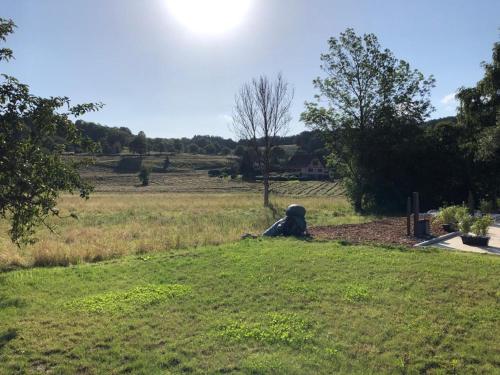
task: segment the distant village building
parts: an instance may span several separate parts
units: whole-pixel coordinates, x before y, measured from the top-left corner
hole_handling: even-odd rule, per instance
[[[329,178],[329,171],[326,167],[323,161],[319,158],[314,156],[303,154],[295,154],[290,160],[288,164],[288,168],[289,172],[297,174],[300,177],[305,178],[316,179],[321,180]]]

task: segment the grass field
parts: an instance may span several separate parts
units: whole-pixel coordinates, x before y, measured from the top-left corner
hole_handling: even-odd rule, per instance
[[[94,185],[96,192],[137,192],[141,193],[148,192],[220,193],[238,192],[255,193],[262,192],[262,182],[247,182],[240,179],[220,178],[212,178],[208,176],[208,169],[217,169],[229,167],[237,162],[234,156],[195,155],[190,154],[173,154],[169,156],[171,164],[167,172],[163,173],[152,173],[150,186],[145,187],[141,185],[136,173],[116,173],[115,168],[120,160],[120,156],[100,156],[95,158],[95,163],[81,171],[82,175]],[[287,181],[279,182],[271,182],[271,192],[276,195],[303,196],[338,197],[343,195],[343,189],[337,182],[321,181]],[[162,168],[165,155],[143,156],[143,164],[152,168],[156,171]]]
[[[237,162],[238,158],[234,156],[208,155],[186,154],[180,153],[178,154],[168,154],[170,164],[169,171],[176,171],[204,170],[222,168],[228,167]],[[88,172],[100,172],[105,171],[112,172],[115,168],[122,157],[139,157],[136,155],[112,155],[108,156],[93,156],[94,164],[84,169]],[[142,156],[143,164],[149,167],[162,169],[166,154],[154,154]],[[82,156],[65,156],[71,159],[80,159]]]
[[[0,374],[52,373],[57,374],[158,374],[181,373],[306,374],[356,373],[361,374],[496,374],[500,368],[500,258],[434,250],[408,250],[291,240],[249,240],[221,246],[184,249],[150,255],[137,255],[95,264],[61,268],[42,268],[0,273]]]
[[[51,219],[57,234],[41,228],[38,243],[18,250],[5,235],[9,223],[0,221],[0,343],[0,374],[168,374],[172,373],[313,374],[348,373],[439,374],[500,373],[500,258],[433,250],[415,250],[368,246],[352,246],[345,243],[278,239],[238,240],[244,232],[258,234],[282,215],[289,203],[305,205],[309,226],[366,222],[373,218],[356,215],[335,182],[272,182],[271,187],[273,208],[262,208],[262,184],[208,177],[206,170],[195,170],[227,161],[185,158],[172,172],[152,175],[151,187],[139,187],[136,174],[116,174],[110,166],[117,160],[103,160],[84,175],[96,184],[96,193],[87,201],[68,195],[61,197],[59,207],[63,219]]]
[[[19,249],[11,243],[6,234],[8,227],[7,222],[0,223],[0,230],[3,234],[0,240],[0,270],[21,266],[46,266],[76,264],[83,262],[94,262],[129,254],[141,254],[190,247],[221,244],[236,241],[245,233],[259,234],[279,216],[283,216],[285,208],[292,203],[302,203],[308,210],[307,218],[310,225],[321,225],[362,222],[371,219],[356,215],[343,197],[298,195],[294,196],[273,196],[274,211],[263,207],[261,193],[225,193],[220,193],[157,193],[145,192],[140,194],[120,193],[94,194],[87,202],[75,196],[63,196],[60,202],[61,215],[68,218],[51,220],[56,227],[57,235],[42,227],[37,234],[39,241],[33,245]],[[78,220],[68,217],[72,212],[78,216]],[[192,182],[190,186],[196,188],[196,183]]]
[[[251,183],[237,179],[209,177],[206,168],[224,168],[234,163],[234,157],[201,155],[179,154],[170,156],[171,166],[168,173],[152,173],[150,185],[146,187],[141,186],[136,173],[116,173],[114,170],[121,156],[98,156],[94,164],[80,173],[95,186],[95,192],[87,202],[75,196],[62,196],[59,207],[63,219],[49,220],[49,224],[56,225],[56,235],[41,227],[37,234],[39,241],[34,245],[19,249],[12,244],[7,237],[8,223],[0,220],[0,271],[17,267],[67,265],[85,262],[94,262],[129,254],[142,254],[181,248],[220,244],[235,241],[244,233],[260,234],[279,217],[283,216],[285,208],[292,203],[300,203],[307,207],[309,224],[320,225],[363,222],[371,219],[356,215],[349,206],[338,183],[325,181],[288,181],[271,183],[273,210],[262,208],[262,182]],[[144,156],[144,164],[158,168],[162,166],[165,155]],[[69,214],[76,214],[79,219],[69,218]]]

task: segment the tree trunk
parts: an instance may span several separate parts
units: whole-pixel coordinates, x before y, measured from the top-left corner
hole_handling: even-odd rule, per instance
[[[469,213],[472,215],[474,214],[475,208],[475,204],[474,195],[472,191],[473,190],[469,190],[468,197],[468,201],[467,201]]]
[[[354,208],[355,212],[359,213],[362,212],[362,195],[360,194],[356,194],[356,195],[354,198]]]
[[[267,172],[266,172],[263,177],[264,185],[264,205],[265,207],[269,207],[269,176]]]
[[[492,208],[495,213],[498,209],[498,198],[497,198],[498,196],[496,191],[495,191],[492,196],[493,204]]]
[[[270,162],[270,153],[272,146],[270,141],[269,134],[268,126],[269,125],[265,124],[265,132],[264,136],[265,142],[264,154],[263,167],[263,171],[264,193],[264,206],[269,208],[269,184]]]

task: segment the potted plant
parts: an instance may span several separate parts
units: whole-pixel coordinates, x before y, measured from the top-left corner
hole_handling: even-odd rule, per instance
[[[436,217],[437,221],[441,223],[443,230],[449,233],[456,231],[457,219],[456,220],[457,210],[461,207],[457,206],[451,206],[445,207],[440,209]]]
[[[459,224],[462,234],[461,238],[463,243],[470,246],[487,247],[489,243],[490,238],[491,237],[487,236],[489,226],[493,224],[493,219],[490,215],[485,215],[479,218],[475,218],[469,215],[468,217],[463,217]],[[468,234],[472,231],[473,235]]]

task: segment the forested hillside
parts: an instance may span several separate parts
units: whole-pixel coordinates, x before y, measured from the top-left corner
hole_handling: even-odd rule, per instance
[[[139,153],[157,152],[202,154],[215,155],[225,155],[234,154],[241,157],[247,144],[244,140],[237,141],[219,136],[197,135],[191,138],[151,138],[141,131],[136,135],[128,127],[112,127],[96,123],[79,120],[75,123],[83,136],[98,144],[98,153],[107,154],[119,154],[126,151],[133,153]],[[295,146],[306,153],[326,157],[327,151],[324,138],[320,132],[316,130],[311,131],[304,131],[295,135],[280,137],[276,137],[276,144],[280,146]],[[456,124],[456,117],[451,117],[430,120],[422,124],[424,128],[433,127],[441,123]],[[48,145],[52,146],[63,143],[65,139],[54,137],[48,140]],[[80,153],[78,146],[72,145],[66,145],[66,151]],[[263,145],[263,140],[258,140],[259,144]]]

